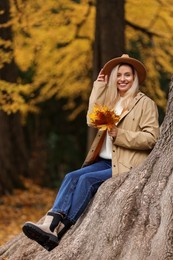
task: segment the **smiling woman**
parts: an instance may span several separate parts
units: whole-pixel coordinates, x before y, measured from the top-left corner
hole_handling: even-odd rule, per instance
[[[89,102],[88,115],[88,125],[95,127],[91,116],[93,109],[96,105],[103,106],[105,111],[105,107],[115,111],[117,118],[112,125],[99,131],[90,150],[82,168],[69,173],[65,177],[52,207],[47,214],[43,224],[35,224],[31,222],[26,222],[23,227],[23,231],[29,238],[34,240],[49,251],[58,245],[59,241],[71,226],[75,224],[84,211],[102,183],[114,176],[130,170],[144,161],[154,146],[159,133],[158,114],[156,105],[151,99],[139,91],[139,82],[142,83],[146,76],[146,71],[144,65],[138,60],[131,58],[127,54],[112,60],[106,64],[99,74],[92,91]],[[100,112],[97,109],[97,119]]]

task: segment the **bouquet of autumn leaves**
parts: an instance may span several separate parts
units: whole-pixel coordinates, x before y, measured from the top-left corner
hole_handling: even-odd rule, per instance
[[[120,117],[119,116],[115,114],[114,110],[110,110],[107,106],[103,106],[96,104],[93,109],[93,112],[88,115],[90,119],[90,124],[91,122],[92,126],[98,129],[103,131],[104,130],[109,130],[118,122]]]

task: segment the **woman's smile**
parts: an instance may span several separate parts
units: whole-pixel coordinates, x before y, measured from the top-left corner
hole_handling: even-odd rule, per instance
[[[117,77],[117,87],[121,96],[123,96],[125,93],[126,92],[131,88],[134,80],[134,75],[132,69],[129,65],[121,65],[118,70]]]

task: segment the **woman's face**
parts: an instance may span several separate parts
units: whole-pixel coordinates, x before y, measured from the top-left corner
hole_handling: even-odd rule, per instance
[[[129,65],[121,65],[118,70],[117,75],[117,87],[121,97],[122,96],[132,87],[132,86],[134,79],[134,75],[132,69]]]

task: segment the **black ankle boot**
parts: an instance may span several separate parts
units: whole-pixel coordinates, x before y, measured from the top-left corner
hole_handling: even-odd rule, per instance
[[[74,226],[74,223],[67,218],[63,218],[65,219],[61,219],[63,220],[61,221],[63,225],[62,229],[60,229],[60,231],[58,233],[58,239],[60,240],[63,236],[70,228],[73,224]]]
[[[35,241],[45,248],[45,249],[49,251],[51,250],[58,245],[59,240],[57,235],[56,228],[63,219],[62,215],[60,213],[54,212],[48,212],[43,223],[44,224],[37,224],[30,222],[26,222],[22,228],[25,235],[29,238]]]

